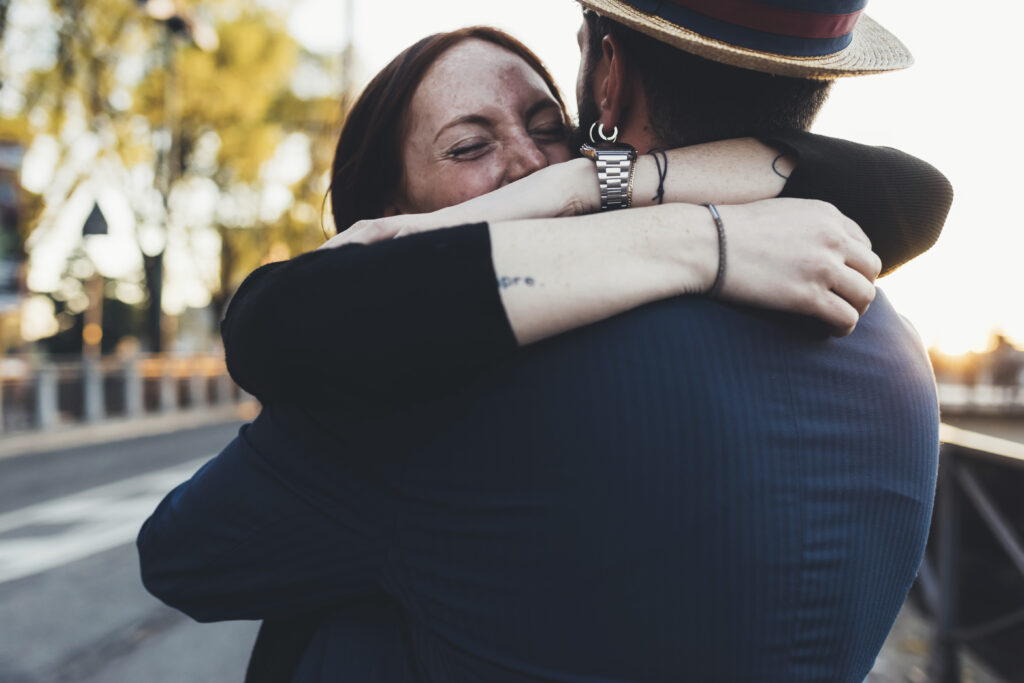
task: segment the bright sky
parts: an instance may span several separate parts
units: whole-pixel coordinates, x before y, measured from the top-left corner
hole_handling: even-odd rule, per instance
[[[897,147],[933,163],[951,179],[958,195],[942,238],[934,249],[881,282],[899,309],[916,325],[926,343],[951,353],[984,348],[992,330],[1002,331],[1024,346],[1024,266],[1024,223],[1014,202],[1024,182],[1019,160],[1024,157],[1023,110],[1016,68],[1020,63],[1017,28],[1024,22],[1024,4],[981,0],[968,4],[946,0],[873,0],[867,12],[900,37],[914,53],[918,63],[906,72],[846,80],[838,84],[814,130],[867,143]],[[309,47],[325,53],[339,49],[344,37],[344,1],[354,2],[355,44],[363,80],[377,71],[402,49],[428,33],[474,24],[489,24],[508,30],[532,47],[547,64],[570,101],[574,96],[578,54],[574,35],[580,21],[578,5],[571,0],[518,0],[506,3],[452,0],[424,3],[411,0],[304,0],[294,3],[289,27]]]

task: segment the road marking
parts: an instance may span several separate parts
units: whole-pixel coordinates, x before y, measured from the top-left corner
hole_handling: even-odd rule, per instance
[[[197,460],[130,478],[6,513],[0,515],[0,535],[16,536],[8,539],[0,538],[0,584],[39,573],[92,555],[134,541],[143,522],[170,490],[190,477],[199,467],[213,456],[207,456]],[[47,526],[56,528],[54,533],[46,533]],[[25,535],[16,535],[19,530],[25,530]],[[45,527],[35,531],[31,527]]]

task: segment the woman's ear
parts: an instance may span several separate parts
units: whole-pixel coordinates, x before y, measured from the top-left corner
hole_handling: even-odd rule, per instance
[[[616,36],[606,35],[602,41],[602,60],[607,66],[607,71],[598,91],[599,105],[601,112],[600,122],[604,125],[604,129],[609,133],[617,126],[623,126],[624,117],[632,92],[628,77],[628,65],[625,52],[622,48],[621,42]]]

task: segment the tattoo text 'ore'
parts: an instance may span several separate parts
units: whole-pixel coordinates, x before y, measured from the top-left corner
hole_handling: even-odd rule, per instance
[[[521,285],[532,287],[538,283],[531,277],[519,277],[501,276],[497,278],[497,283],[500,289],[506,289],[514,286]]]

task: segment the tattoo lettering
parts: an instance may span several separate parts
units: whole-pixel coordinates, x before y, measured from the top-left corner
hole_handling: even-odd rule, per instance
[[[514,286],[523,285],[530,287],[534,287],[537,283],[532,277],[521,277],[517,276],[513,277],[509,276],[499,276],[497,280],[498,287],[501,289],[507,289]]]

